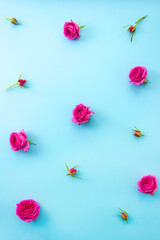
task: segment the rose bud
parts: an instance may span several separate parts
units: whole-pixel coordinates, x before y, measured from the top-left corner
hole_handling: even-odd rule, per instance
[[[80,26],[80,22],[78,25],[71,20],[72,21],[66,22],[65,21],[64,28],[64,35],[70,40],[72,40],[76,38],[80,38],[80,29],[84,28],[86,26],[84,25],[85,26]]]
[[[128,29],[129,32],[130,30],[130,33],[135,32],[136,28],[135,26],[131,25]]]
[[[90,119],[92,114],[93,114],[95,113],[89,110],[90,107],[88,107],[82,104],[78,104],[80,105],[77,105],[73,111],[73,115],[72,122],[77,123],[79,124],[77,125],[81,125],[81,123],[84,123],[89,121]]]
[[[30,146],[29,144],[31,144],[36,145],[36,144],[27,139],[27,136],[23,128],[19,133],[15,132],[11,133],[9,141],[11,146],[11,148],[13,151],[17,151],[22,150],[25,152],[27,152],[29,150]]]
[[[147,176],[142,177],[142,179],[137,183],[139,187],[138,190],[143,193],[147,194],[154,195],[155,191],[156,192],[158,188],[158,181],[156,177],[151,175],[147,175]]]
[[[124,28],[129,26],[128,30],[131,34],[131,41],[132,43],[134,32],[135,34],[136,28],[139,22],[143,20],[143,19],[147,17],[147,15],[145,15],[145,16],[137,20],[134,26],[132,25],[127,25],[122,28]]]
[[[135,84],[136,86],[142,84],[146,84],[148,82],[147,75],[147,69],[143,66],[137,66],[133,68],[132,68],[129,73],[129,75],[130,81],[128,82]]]
[[[119,208],[120,210],[118,216],[119,216],[124,220],[127,222],[128,225],[128,214],[126,212]]]
[[[69,175],[75,178],[82,179],[80,178],[76,176],[75,176],[77,172],[80,172],[74,168],[78,167],[77,166],[77,165],[70,169],[69,168],[67,165],[68,164],[65,164],[68,172],[66,175],[68,176]]]
[[[17,18],[5,18],[9,20],[10,20],[11,23],[16,25],[21,24],[15,19]]]
[[[24,84],[25,84],[27,80],[25,80],[21,79],[22,74],[21,74],[18,79],[17,83],[16,83],[11,86],[7,88],[7,90],[11,89],[13,87],[18,85],[19,87],[24,88],[28,87],[29,86],[24,86]]]
[[[27,199],[29,200],[24,200],[17,204],[16,213],[17,216],[22,220],[26,222],[36,221],[34,220],[36,220],[38,216],[40,211],[40,207],[37,202],[31,199]]]
[[[133,135],[138,138],[142,136],[144,136],[141,132],[140,130],[135,127],[135,129],[131,129],[135,132],[134,133]]]

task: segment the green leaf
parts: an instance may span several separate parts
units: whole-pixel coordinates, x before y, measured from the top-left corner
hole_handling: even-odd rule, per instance
[[[65,164],[68,171],[69,173],[69,169],[66,163]]]
[[[144,16],[136,21],[136,25],[137,24],[141,21],[147,17],[147,15]]]
[[[84,26],[79,26],[80,29],[84,28],[86,25],[82,25]]]
[[[123,28],[130,26],[132,25],[125,25]]]

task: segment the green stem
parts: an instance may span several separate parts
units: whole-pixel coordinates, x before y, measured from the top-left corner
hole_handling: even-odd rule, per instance
[[[130,26],[133,26],[131,25],[125,25],[123,28]]]
[[[36,145],[36,144],[27,139],[27,141],[31,144]]]
[[[15,84],[14,84],[6,89],[7,90],[8,90],[13,87],[19,84],[17,83]]]
[[[146,14],[145,16],[137,20],[136,24],[137,24],[142,20],[148,16]]]
[[[22,73],[21,73],[18,79],[18,81],[19,81],[22,75]]]

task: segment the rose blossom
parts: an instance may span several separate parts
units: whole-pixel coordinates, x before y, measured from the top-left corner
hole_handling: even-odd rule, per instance
[[[80,38],[80,28],[76,23],[75,24],[72,20],[68,22],[65,22],[64,27],[64,35],[70,40],[72,40],[76,38],[76,37],[79,38]]]
[[[64,35],[70,40],[72,40],[76,38],[80,38],[80,29],[84,28],[86,26],[84,25],[85,26],[80,26],[80,22],[78,25],[74,22],[72,20],[68,22],[65,22],[64,27]]]
[[[19,77],[17,82],[11,86],[7,88],[7,90],[11,89],[13,87],[18,85],[18,86],[22,88],[26,88],[28,86],[23,86],[26,82],[28,80],[21,79],[22,73]]]
[[[147,82],[147,69],[143,66],[139,66],[135,67],[130,70],[129,77],[131,79],[130,82],[136,84],[134,85],[139,85]]]
[[[17,18],[5,18],[11,21],[10,22],[13,24],[17,24],[15,25],[20,24],[16,19]]]
[[[36,220],[39,214],[40,208],[40,207],[37,202],[32,199],[28,199],[30,200],[24,200],[17,204],[16,213],[17,216],[22,220],[26,222],[30,222]]]
[[[73,168],[72,167],[69,171],[70,175],[74,176],[76,174],[77,170]]]
[[[144,136],[144,134],[142,134],[142,132],[138,129],[135,127],[135,129],[131,129],[134,131],[133,135],[138,138],[142,136]]]
[[[118,216],[119,216],[128,223],[128,216],[127,212],[126,212],[123,210],[119,208],[120,211],[119,212]]]
[[[131,25],[128,30],[131,32],[129,33],[134,32],[135,32],[136,29],[135,26]]]
[[[146,14],[145,16],[141,18],[136,21],[134,26],[132,25],[127,25],[122,28],[125,28],[129,26],[130,27],[126,30],[130,32],[131,36],[131,42],[132,42],[134,34],[136,30],[137,25],[144,19],[148,16]]]
[[[20,79],[18,81],[19,86],[23,87],[22,86],[26,83],[26,80]]]
[[[88,107],[82,104],[78,104],[80,105],[77,105],[73,111],[73,115],[72,122],[77,123],[78,123],[80,126],[82,122],[83,123],[88,122],[91,116],[91,114],[93,114],[95,113],[89,110],[90,107]]]
[[[26,152],[28,151],[30,147],[29,143],[32,144],[34,144],[35,146],[35,144],[27,139],[27,136],[23,128],[19,133],[15,132],[11,133],[10,136],[9,143],[10,141],[11,149],[14,151],[18,151],[22,149],[22,150]]]
[[[157,191],[158,185],[158,181],[156,177],[151,175],[147,175],[147,176],[142,177],[142,179],[137,183],[139,187],[138,190],[143,193],[152,195]]]
[[[69,168],[67,165],[68,164],[65,164],[68,172],[66,175],[68,176],[69,175],[75,178],[77,178],[82,179],[80,178],[76,176],[75,176],[77,172],[80,172],[76,169],[74,169],[78,166],[77,165],[70,169]]]

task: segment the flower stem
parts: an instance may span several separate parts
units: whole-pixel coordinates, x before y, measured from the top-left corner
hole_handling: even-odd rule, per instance
[[[7,88],[6,90],[8,90],[13,87],[19,84],[17,83]]]
[[[27,141],[31,144],[36,145],[36,144],[27,139]]]
[[[146,15],[141,18],[137,20],[136,25],[142,20],[148,16]]]
[[[18,81],[19,81],[22,75],[22,73],[21,73],[18,79]]]

